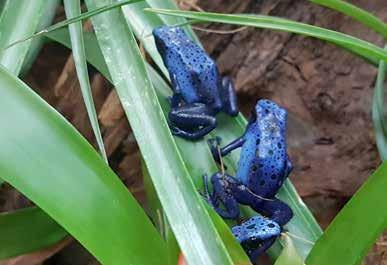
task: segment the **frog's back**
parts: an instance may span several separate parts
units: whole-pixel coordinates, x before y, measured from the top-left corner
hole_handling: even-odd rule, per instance
[[[184,99],[187,103],[200,102],[207,104],[213,102],[214,98],[219,98],[218,89],[219,76],[215,62],[205,53],[205,51],[190,39],[181,28],[173,27],[162,27],[154,30],[154,34],[157,46],[170,73],[171,78],[175,78],[180,89]]]
[[[243,146],[238,168],[238,178],[255,193],[261,196],[270,198],[274,196],[283,183],[289,172],[288,165],[288,157],[286,151],[286,111],[274,103],[269,101],[265,102],[260,101],[261,106],[259,106],[257,121],[250,125],[247,129],[245,135],[246,141]],[[269,109],[264,109],[267,102]]]

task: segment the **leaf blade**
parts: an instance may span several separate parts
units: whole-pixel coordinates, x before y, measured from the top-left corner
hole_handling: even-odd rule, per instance
[[[0,100],[0,122],[9,124],[6,130],[0,130],[0,175],[9,183],[33,201],[53,218],[76,238],[101,262],[105,264],[164,264],[164,243],[143,211],[118,178],[87,142],[69,123],[24,84],[1,67],[0,72],[0,85],[2,89]],[[143,251],[152,245],[152,252]],[[113,242],[115,247],[111,248]]]
[[[99,125],[96,110],[94,104],[88,73],[86,60],[84,43],[82,30],[82,26],[81,22],[76,22],[69,25],[69,29],[72,48],[76,70],[82,94],[89,118],[99,149],[100,153],[104,160],[108,163],[108,160],[105,149],[104,144]],[[64,0],[65,11],[68,19],[71,19],[80,15],[81,13],[80,0]]]

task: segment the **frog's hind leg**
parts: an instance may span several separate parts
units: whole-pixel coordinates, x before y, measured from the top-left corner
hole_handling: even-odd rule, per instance
[[[205,104],[199,103],[192,103],[177,108],[173,108],[169,113],[169,120],[171,124],[171,129],[173,134],[187,139],[194,140],[198,139],[209,133],[211,131],[216,127],[216,120],[211,110]]]
[[[288,223],[293,216],[293,212],[289,206],[285,203],[276,198],[272,199],[274,200],[268,200],[263,202],[260,207],[259,212],[266,215],[266,216],[280,225],[281,227]]]
[[[223,76],[221,82],[220,94],[223,105],[223,111],[229,115],[235,117],[233,116],[237,116],[238,112],[239,112],[237,104],[237,98],[234,85],[232,81],[228,76]]]
[[[211,178],[211,182],[213,187],[213,192],[209,195],[210,199],[211,203],[210,203],[218,214],[224,218],[229,219],[238,219],[240,214],[238,202],[237,202],[232,193],[232,190],[230,186],[235,185],[237,180],[226,174],[222,175],[223,174],[219,172],[214,174]]]

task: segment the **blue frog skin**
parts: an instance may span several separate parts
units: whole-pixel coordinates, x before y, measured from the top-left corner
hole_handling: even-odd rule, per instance
[[[242,246],[245,250],[249,257],[254,260],[265,250],[270,246],[281,233],[281,229],[279,225],[269,219],[265,218],[261,216],[254,216],[249,219],[241,224],[233,227],[232,232],[234,236]]]
[[[215,116],[218,112],[222,111],[231,116],[237,116],[238,110],[234,86],[230,78],[220,76],[218,69],[214,61],[208,56],[204,50],[191,40],[181,28],[177,27],[162,26],[153,30],[156,46],[170,75],[173,91],[173,95],[170,100],[171,104],[171,110],[168,116],[171,129],[173,134],[190,140],[195,140],[200,138],[207,134],[216,127],[216,120]]]
[[[211,150],[215,160],[220,161],[220,156],[224,156],[237,148],[242,148],[237,171],[235,177],[217,172],[211,178],[213,190],[210,194],[207,185],[207,178],[205,175],[206,191],[206,196],[208,201],[222,218],[233,219],[238,219],[240,214],[239,209],[239,204],[248,205],[256,211],[278,224],[281,228],[292,218],[293,214],[289,206],[275,197],[275,196],[292,169],[292,165],[288,157],[286,150],[286,132],[287,114],[286,110],[269,100],[260,100],[256,105],[245,131],[243,135],[229,144],[222,148],[218,149],[219,140],[210,140]],[[261,253],[275,241],[270,242],[262,245],[256,252]]]

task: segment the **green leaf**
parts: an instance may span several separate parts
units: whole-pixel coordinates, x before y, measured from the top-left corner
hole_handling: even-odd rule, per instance
[[[141,208],[119,179],[87,142],[71,125],[27,86],[4,69],[0,67],[0,85],[1,89],[0,106],[0,122],[7,125],[7,130],[0,130],[0,174],[4,179],[30,199],[62,226],[92,253],[103,264],[166,264],[165,246],[157,232]]]
[[[67,232],[42,211],[38,208],[33,207],[6,213],[0,213],[0,260],[38,250],[49,246],[65,238],[67,234]]]
[[[360,8],[345,1],[339,0],[309,0],[316,4],[324,6],[340,12],[350,17],[351,17],[380,34],[385,38],[387,38],[387,24],[377,17],[370,13]]]
[[[387,122],[385,118],[384,109],[384,91],[385,73],[387,70],[385,61],[381,61],[379,65],[377,78],[375,86],[372,107],[372,116],[374,128],[376,143],[380,156],[383,161],[387,160]]]
[[[316,243],[306,261],[306,264],[321,265],[352,265],[359,264],[365,256],[377,238],[384,230],[386,226],[387,216],[386,192],[387,186],[387,164],[385,161],[368,179],[339,213],[328,227],[322,236]]]
[[[225,14],[201,12],[183,11],[160,9],[147,9],[146,11],[175,16],[180,16],[204,22],[214,22],[261,28],[265,28],[270,29],[295,33],[312,37],[327,41],[337,45],[373,62],[381,60],[387,60],[387,54],[383,49],[365,41],[356,38],[345,34],[315,26],[293,21],[286,19],[274,17],[259,15],[243,14],[239,15],[231,14]]]
[[[5,67],[14,74],[18,75],[23,64],[29,48],[31,44],[31,41],[19,44],[7,50],[3,50],[6,46],[15,41],[26,37],[34,33],[39,25],[40,18],[46,4],[44,0],[36,0],[32,1],[28,0],[20,0],[16,1],[12,0],[7,0],[1,14],[0,21],[0,64]]]
[[[193,172],[198,178],[194,178],[197,189],[202,188],[201,175],[205,172],[215,172],[217,167],[213,160],[205,141],[192,143],[176,138],[175,140],[186,165],[190,172]],[[249,264],[248,258],[238,243],[234,240],[230,240],[230,236],[233,238],[229,229],[225,230],[225,226],[224,221],[215,214],[212,209],[208,209],[218,231],[221,235],[223,241],[233,260],[234,264]],[[110,78],[105,63],[97,59],[102,56],[93,33],[84,33],[86,43],[88,48],[86,51],[88,61],[102,73],[105,77]],[[171,89],[165,82],[150,66],[148,69],[153,84],[156,90],[159,101],[165,115],[167,115],[169,108],[167,97],[171,95]],[[151,214],[152,218],[158,227],[162,227],[162,215],[161,205],[156,196],[151,190],[149,182],[145,175],[145,182],[147,189],[148,200],[150,203]],[[68,38],[65,31],[57,31],[50,34],[47,36],[67,47],[71,48]],[[161,231],[169,231],[169,227],[163,227]],[[203,155],[197,156],[198,152]],[[168,236],[173,236],[169,232]]]
[[[304,204],[296,192],[292,184],[287,179],[279,193],[280,198],[289,203],[295,213],[295,215],[292,220],[288,225],[288,229],[293,233],[310,241],[315,241],[322,233],[320,228],[310,212]],[[218,169],[208,148],[206,140],[194,142],[188,142],[180,138],[175,138],[178,147],[185,163],[194,180],[195,184],[198,189],[202,189],[202,175],[205,173],[211,174],[219,170]],[[209,137],[220,135],[225,142],[230,141],[243,134],[246,124],[246,120],[241,116],[235,119],[220,115],[218,124],[219,125],[214,134]],[[91,33],[85,33],[85,37],[88,49],[86,52],[88,61],[95,66],[101,73],[109,78],[105,63],[98,59],[102,56],[95,39]],[[163,109],[165,116],[169,110],[169,105],[166,98],[171,95],[171,90],[159,76],[155,72],[150,70],[149,72],[159,98],[159,101]],[[296,247],[303,257],[306,257],[312,246],[302,241],[296,241]],[[239,159],[239,151],[235,150],[226,160],[230,165],[230,169],[235,168]],[[227,246],[235,264],[239,261],[244,262],[246,256],[240,253],[239,256],[232,256],[236,251],[230,248],[241,249],[236,246]],[[65,34],[56,34],[53,32],[48,36],[68,47],[70,46],[66,40]],[[249,215],[253,215],[256,213],[250,210]],[[93,49],[93,53],[88,51]],[[146,24],[146,21],[141,22]]]
[[[0,46],[0,51],[3,52],[18,44],[21,44],[28,40],[44,35],[50,32],[54,31],[71,24],[77,22],[84,20],[104,12],[120,7],[124,5],[140,2],[145,0],[127,0],[120,2],[106,5],[102,6],[97,9],[87,12],[83,13],[80,15],[71,19],[62,21],[55,24],[34,34],[25,36],[24,38],[19,38],[12,40],[14,42],[8,42],[6,46]],[[36,1],[22,0],[25,2],[32,3]],[[7,0],[14,3],[19,1]],[[19,15],[14,17],[19,18]],[[20,17],[24,17],[21,14]],[[38,0],[41,1],[43,0]]]
[[[43,42],[44,38],[37,38],[32,40],[30,47],[24,60],[22,68],[19,75],[23,76],[28,72],[38,55],[43,45]],[[56,12],[57,7],[59,6],[60,0],[51,0],[49,1],[45,1],[44,10],[41,12],[45,15],[41,16],[40,15],[40,20],[38,26],[37,25],[37,30],[41,30],[49,26],[53,22]]]
[[[188,262],[192,264],[232,264],[232,261],[213,224],[208,218],[208,214],[204,207],[204,203],[197,192],[172,136],[154,90],[148,76],[143,59],[140,54],[136,41],[120,10],[113,10],[92,18],[96,35],[110,73],[125,111],[158,195],[173,231]],[[95,9],[100,5],[107,4],[108,0],[104,1],[86,0],[89,9]]]
[[[274,265],[303,265],[304,263],[302,258],[298,255],[297,251],[294,246],[292,239],[285,233],[282,235],[282,239],[284,246],[284,247],[281,254],[276,261]]]
[[[86,59],[85,52],[83,37],[82,26],[81,22],[76,22],[69,25],[69,29],[72,46],[72,50],[77,73],[77,74],[81,89],[83,98],[86,106],[87,111],[94,134],[97,141],[100,153],[104,160],[108,163],[108,159],[107,158],[103,140],[99,127],[97,114],[94,105],[89,78]],[[80,15],[81,11],[80,4],[80,0],[64,0],[65,11],[68,19],[69,20]]]

